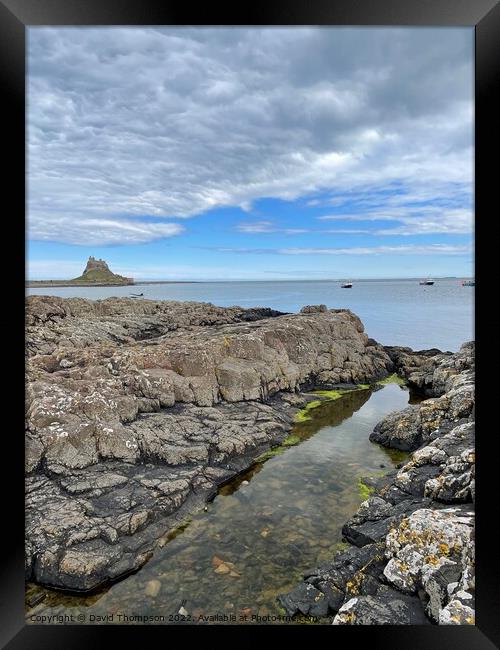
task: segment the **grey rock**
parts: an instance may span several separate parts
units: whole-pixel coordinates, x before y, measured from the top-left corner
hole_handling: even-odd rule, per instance
[[[333,625],[414,625],[429,624],[418,599],[406,596],[394,590],[379,590],[376,596],[367,595],[352,598],[342,606],[333,620]]]
[[[92,590],[140,567],[183,514],[200,507],[215,494],[218,485],[247,468],[260,453],[287,437],[297,410],[309,399],[298,392],[302,389],[360,383],[386,375],[393,363],[380,345],[369,345],[360,320],[348,310],[326,310],[321,307],[288,316],[266,308],[219,307],[206,303],[156,301],[113,298],[95,301],[44,296],[28,296],[26,318],[28,370],[26,456],[27,481],[26,520],[27,577],[50,586],[73,590]],[[326,606],[323,591],[320,600],[311,606],[319,616]]]

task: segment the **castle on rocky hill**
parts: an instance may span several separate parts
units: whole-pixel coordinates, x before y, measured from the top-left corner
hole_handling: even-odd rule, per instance
[[[83,274],[84,275],[92,270],[99,270],[107,272],[111,272],[106,262],[101,259],[97,260],[92,256],[90,256]]]

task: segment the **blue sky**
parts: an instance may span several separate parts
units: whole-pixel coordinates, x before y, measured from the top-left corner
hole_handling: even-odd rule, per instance
[[[143,279],[312,279],[473,275],[473,30],[468,28],[134,28],[30,28],[28,42],[28,274],[30,278],[70,278],[80,274],[89,255],[105,258],[113,271]]]

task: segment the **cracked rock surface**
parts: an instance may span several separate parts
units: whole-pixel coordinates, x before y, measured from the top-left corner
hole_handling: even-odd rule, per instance
[[[183,517],[215,494],[217,487],[248,467],[257,455],[288,436],[296,411],[307,401],[301,390],[369,382],[391,373],[395,365],[386,351],[367,337],[359,319],[349,311],[308,307],[304,313],[287,315],[265,308],[220,308],[210,304],[110,298],[96,301],[30,295],[27,299],[26,510],[26,578],[43,584],[73,591],[89,591],[139,568]]]

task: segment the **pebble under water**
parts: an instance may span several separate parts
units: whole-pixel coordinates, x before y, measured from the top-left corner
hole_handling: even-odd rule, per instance
[[[409,390],[395,383],[378,388],[352,392],[310,411],[311,419],[295,425],[292,433],[300,442],[256,464],[244,474],[220,489],[217,497],[202,511],[192,515],[142,569],[105,590],[88,597],[71,596],[34,585],[28,585],[29,600],[38,594],[44,600],[26,611],[28,623],[48,622],[41,617],[52,616],[51,623],[89,624],[104,623],[184,624],[309,623],[309,618],[286,620],[276,600],[276,596],[293,588],[301,579],[304,571],[329,559],[342,545],[341,528],[365,497],[359,478],[387,472],[405,457],[404,453],[386,449],[369,441],[369,435],[377,423],[390,412],[404,408],[409,402]]]

